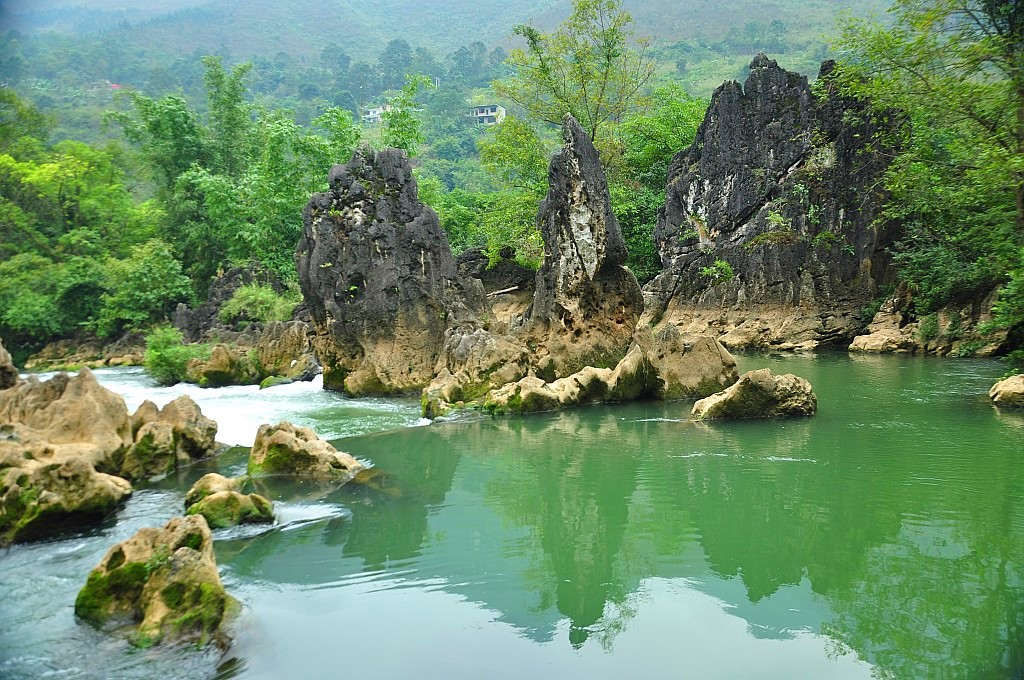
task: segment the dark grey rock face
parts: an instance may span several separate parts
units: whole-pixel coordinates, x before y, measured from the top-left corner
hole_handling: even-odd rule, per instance
[[[448,242],[434,211],[420,201],[410,165],[403,152],[391,148],[378,152],[362,147],[346,165],[336,165],[329,174],[329,191],[313,195],[304,212],[304,232],[295,251],[299,280],[315,331],[314,346],[323,366],[325,387],[355,394],[396,393],[419,389],[429,383],[443,344],[446,328],[472,320],[483,308],[483,292],[478,282],[465,282],[458,276]]]
[[[242,286],[256,282],[269,285],[280,294],[285,288],[274,273],[257,265],[233,268],[216,277],[211,281],[206,301],[193,310],[181,303],[175,313],[174,325],[179,329],[187,342],[199,342],[212,330],[216,329],[222,332],[232,330],[222,325],[219,316],[221,307],[232,298],[236,290]]]
[[[895,238],[895,229],[878,221],[884,197],[882,181],[899,121],[893,115],[877,116],[864,103],[841,97],[829,80],[834,64],[825,62],[814,92],[805,77],[784,70],[761,53],[754,59],[746,85],[726,82],[716,91],[693,145],[676,155],[669,172],[666,201],[653,234],[665,271],[645,288],[647,300],[655,316],[668,313],[677,324],[699,330],[701,311],[730,309],[739,312],[718,331],[735,329],[748,309],[775,309],[781,316],[765,318],[764,329],[740,335],[754,344],[768,344],[767,340],[829,344],[847,341],[865,322],[858,313],[895,276],[885,249]],[[717,260],[727,261],[737,276],[729,281],[716,283],[700,271]],[[770,332],[770,325],[788,322],[790,335]]]
[[[596,149],[574,117],[566,116],[563,126],[563,149],[552,158],[548,172],[549,190],[539,209],[538,222],[545,244],[545,258],[536,278],[536,292],[526,320],[527,333],[535,335],[551,357],[556,375],[567,375],[586,365],[613,366],[624,356],[643,306],[641,291],[632,273],[624,267],[627,251],[617,220],[612,212],[607,183]]]
[[[19,376],[18,370],[14,365],[11,356],[0,341],[0,391],[13,386],[18,382]]]

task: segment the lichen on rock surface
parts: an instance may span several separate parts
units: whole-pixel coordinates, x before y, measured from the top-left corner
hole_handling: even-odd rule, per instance
[[[400,149],[373,150],[362,146],[347,164],[333,167],[329,176],[329,191],[312,195],[303,215],[304,230],[295,252],[300,284],[315,330],[313,343],[323,366],[325,387],[353,394],[392,394],[421,389],[431,381],[448,329],[463,323],[472,323],[484,309],[483,289],[478,280],[459,277],[446,236],[433,210],[420,201],[408,159]]]
[[[182,518],[173,518],[162,529],[142,528],[133,537],[110,548],[97,567],[93,569],[75,601],[75,615],[90,624],[107,629],[130,626],[130,640],[138,646],[146,647],[160,642],[187,641],[203,645],[214,639],[224,641],[228,638],[222,627],[228,613],[238,606],[222,587],[213,553],[211,533],[206,521],[200,514]]]
[[[817,409],[817,399],[809,382],[792,374],[774,376],[768,368],[743,373],[735,384],[724,390],[696,402],[691,414],[698,419],[731,419],[766,418],[813,415]]]
[[[264,424],[260,426],[250,453],[248,471],[250,475],[285,475],[317,480],[348,481],[366,467],[347,453],[340,452],[309,428],[294,425],[288,422],[282,422],[275,425]]]

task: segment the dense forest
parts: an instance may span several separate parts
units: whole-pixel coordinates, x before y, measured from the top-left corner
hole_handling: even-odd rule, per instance
[[[342,3],[316,11],[286,0],[207,4],[186,1],[151,3],[134,13],[97,0],[69,6],[56,2],[10,3],[0,16],[0,318],[0,336],[20,359],[53,339],[89,332],[105,340],[165,323],[179,302],[201,302],[213,277],[234,265],[257,263],[287,284],[295,279],[293,251],[302,226],[301,211],[310,194],[325,188],[327,171],[362,143],[402,148],[414,158],[421,197],[437,211],[454,251],[481,246],[493,260],[510,244],[521,263],[537,266],[543,247],[534,222],[562,115],[573,113],[599,147],[633,270],[642,284],[661,269],[651,238],[672,155],[692,142],[712,88],[725,79],[741,78],[752,55],[765,50],[789,68],[813,75],[823,57],[840,57],[842,83],[850,95],[870,99],[879,112],[899,111],[906,119],[886,182],[891,195],[887,215],[907,225],[894,257],[922,315],[1004,284],[994,324],[1012,330],[1024,320],[1024,7],[981,0],[896,1],[885,16],[873,16],[889,3],[774,2],[690,3],[683,9],[652,0],[627,8],[612,0],[512,4]],[[473,105],[501,105],[509,114],[497,125],[481,125],[466,114]],[[836,20],[836,4],[857,13]]]

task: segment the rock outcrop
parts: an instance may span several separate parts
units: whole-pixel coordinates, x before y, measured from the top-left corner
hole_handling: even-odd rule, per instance
[[[106,628],[127,624],[133,627],[131,641],[138,646],[145,647],[161,642],[186,641],[202,645],[212,640],[226,641],[227,637],[222,628],[228,612],[237,606],[223,588],[213,554],[211,533],[205,519],[198,514],[187,517],[171,519],[163,529],[143,528],[131,538],[110,548],[100,563],[90,574],[75,603],[75,612],[78,617],[96,626]]]
[[[901,285],[895,293],[885,299],[863,334],[854,338],[848,349],[854,352],[879,353],[919,353],[946,356],[993,356],[1005,350],[1009,333],[1005,329],[980,331],[990,325],[993,319],[992,309],[998,298],[998,288],[982,298],[960,303],[951,303],[935,312],[917,317],[911,311],[913,303],[909,292]]]
[[[0,548],[12,542],[22,542],[48,537],[66,530],[98,523],[113,513],[124,499],[132,493],[132,484],[121,478],[97,472],[91,463],[81,458],[71,458],[63,461],[27,459],[28,450],[16,441],[0,438]]]
[[[217,424],[211,419],[203,415],[200,408],[190,397],[183,395],[170,402],[161,409],[147,399],[130,418],[134,442],[120,461],[117,471],[119,475],[134,480],[145,479],[169,473],[181,465],[212,456],[218,448],[216,441]]]
[[[649,330],[640,332],[624,358],[612,369],[587,366],[576,373],[547,383],[533,374],[493,391],[487,395],[483,408],[494,413],[526,413],[553,410],[595,402],[623,402],[642,398],[663,399],[678,399],[708,396],[732,384],[737,380],[735,360],[718,342],[705,336],[687,342],[683,340],[674,326],[668,326],[655,337]],[[437,410],[444,409],[444,403],[431,406]]]
[[[134,440],[127,409],[122,398],[99,384],[89,369],[82,369],[76,376],[60,373],[46,381],[30,376],[13,387],[0,392],[0,423],[10,426],[11,437],[25,447],[29,455],[36,459],[58,462],[80,457],[100,469],[118,459],[130,447]]]
[[[248,471],[250,475],[286,475],[318,480],[333,480],[348,481],[366,467],[347,453],[337,451],[331,444],[317,436],[313,430],[286,422],[275,425],[264,424],[260,426],[250,453]]]
[[[587,134],[573,117],[567,115],[562,125],[563,149],[551,159],[548,175],[548,193],[540,206],[537,220],[544,240],[545,257],[536,279],[536,290],[520,337],[525,340],[542,372],[556,377],[564,377],[586,366],[614,366],[626,353],[643,307],[641,290],[633,274],[624,266],[628,255],[618,223],[613,213],[607,184],[597,151]]]
[[[304,232],[295,251],[300,284],[315,329],[314,346],[323,366],[325,387],[353,394],[389,394],[418,390],[430,383],[449,328],[474,320],[484,309],[483,292],[479,282],[459,277],[446,237],[433,210],[420,201],[408,158],[396,148],[377,151],[364,147],[357,150],[348,164],[333,167],[328,178],[330,190],[313,195],[304,212]]]
[[[205,302],[191,310],[183,304],[179,304],[174,316],[174,325],[181,331],[186,342],[198,342],[206,340],[213,334],[221,334],[234,327],[239,319],[227,319],[226,325],[220,318],[222,308],[242,286],[255,283],[267,285],[279,294],[286,289],[274,273],[256,264],[251,264],[246,266],[233,268],[219,274],[211,279]]]
[[[645,287],[648,320],[673,322],[686,334],[711,333],[729,347],[812,348],[821,345],[845,345],[866,323],[860,312],[877,295],[881,285],[892,283],[895,274],[885,249],[898,233],[879,216],[884,197],[881,179],[891,154],[884,153],[900,120],[872,113],[866,103],[842,97],[830,82],[833,63],[824,63],[814,92],[804,76],[785,71],[762,54],[754,58],[746,84],[726,83],[717,90],[693,144],[674,158],[669,171],[666,201],[653,234],[665,271]],[[715,268],[716,260],[729,263],[734,276]]]
[[[209,473],[197,481],[186,494],[185,505],[187,514],[201,514],[212,529],[225,528],[243,524],[273,523],[274,519],[272,503],[265,497],[255,493],[241,494],[242,480],[223,477],[216,473]]]
[[[220,342],[213,347],[208,358],[191,360],[187,366],[185,380],[203,387],[220,387],[230,385],[251,385],[260,384],[269,378],[280,378],[287,382],[312,380],[319,372],[320,368],[313,349],[311,325],[303,321],[272,322],[260,327],[254,327],[242,333],[230,334],[231,344]]]
[[[0,390],[4,390],[14,386],[19,381],[19,373],[13,362],[12,357],[0,341]]]
[[[792,374],[774,376],[768,368],[744,373],[735,384],[721,392],[696,402],[691,414],[698,419],[727,419],[768,418],[813,415],[817,409],[817,399],[809,382]]]
[[[1018,374],[998,382],[990,389],[989,396],[995,406],[1014,408],[1024,408],[1024,374]]]

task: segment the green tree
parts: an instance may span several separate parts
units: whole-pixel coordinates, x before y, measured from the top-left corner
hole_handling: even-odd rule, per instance
[[[97,331],[101,337],[107,337],[126,329],[141,329],[153,323],[167,320],[179,302],[188,302],[191,294],[190,280],[182,274],[181,264],[175,259],[166,244],[158,240],[152,240],[133,248],[129,256],[122,260],[110,260],[107,265],[110,283],[109,290],[101,296],[102,306],[97,321]]]
[[[420,90],[431,86],[430,78],[420,75],[407,75],[405,86],[388,99],[389,108],[382,115],[381,141],[386,146],[402,149],[412,156],[416,154],[424,139],[420,114],[416,101],[416,97]]]
[[[893,196],[887,209],[889,216],[905,222],[908,233],[896,258],[903,277],[916,292],[918,312],[928,312],[957,297],[969,296],[1003,281],[1019,261],[1024,242],[1024,4],[991,0],[897,0],[891,9],[892,21],[888,25],[848,19],[839,46],[844,50],[843,87],[850,94],[869,97],[881,111],[896,109],[905,112],[910,124],[904,128],[905,138],[885,180]]]
[[[526,40],[526,49],[514,49],[507,61],[514,73],[507,80],[494,82],[495,92],[519,105],[534,119],[559,124],[567,113],[572,114],[595,141],[609,123],[617,122],[638,105],[641,91],[654,72],[654,62],[646,55],[647,41],[635,37],[632,17],[623,9],[619,0],[574,0],[572,14],[550,36],[529,25],[518,25],[513,32]]]

